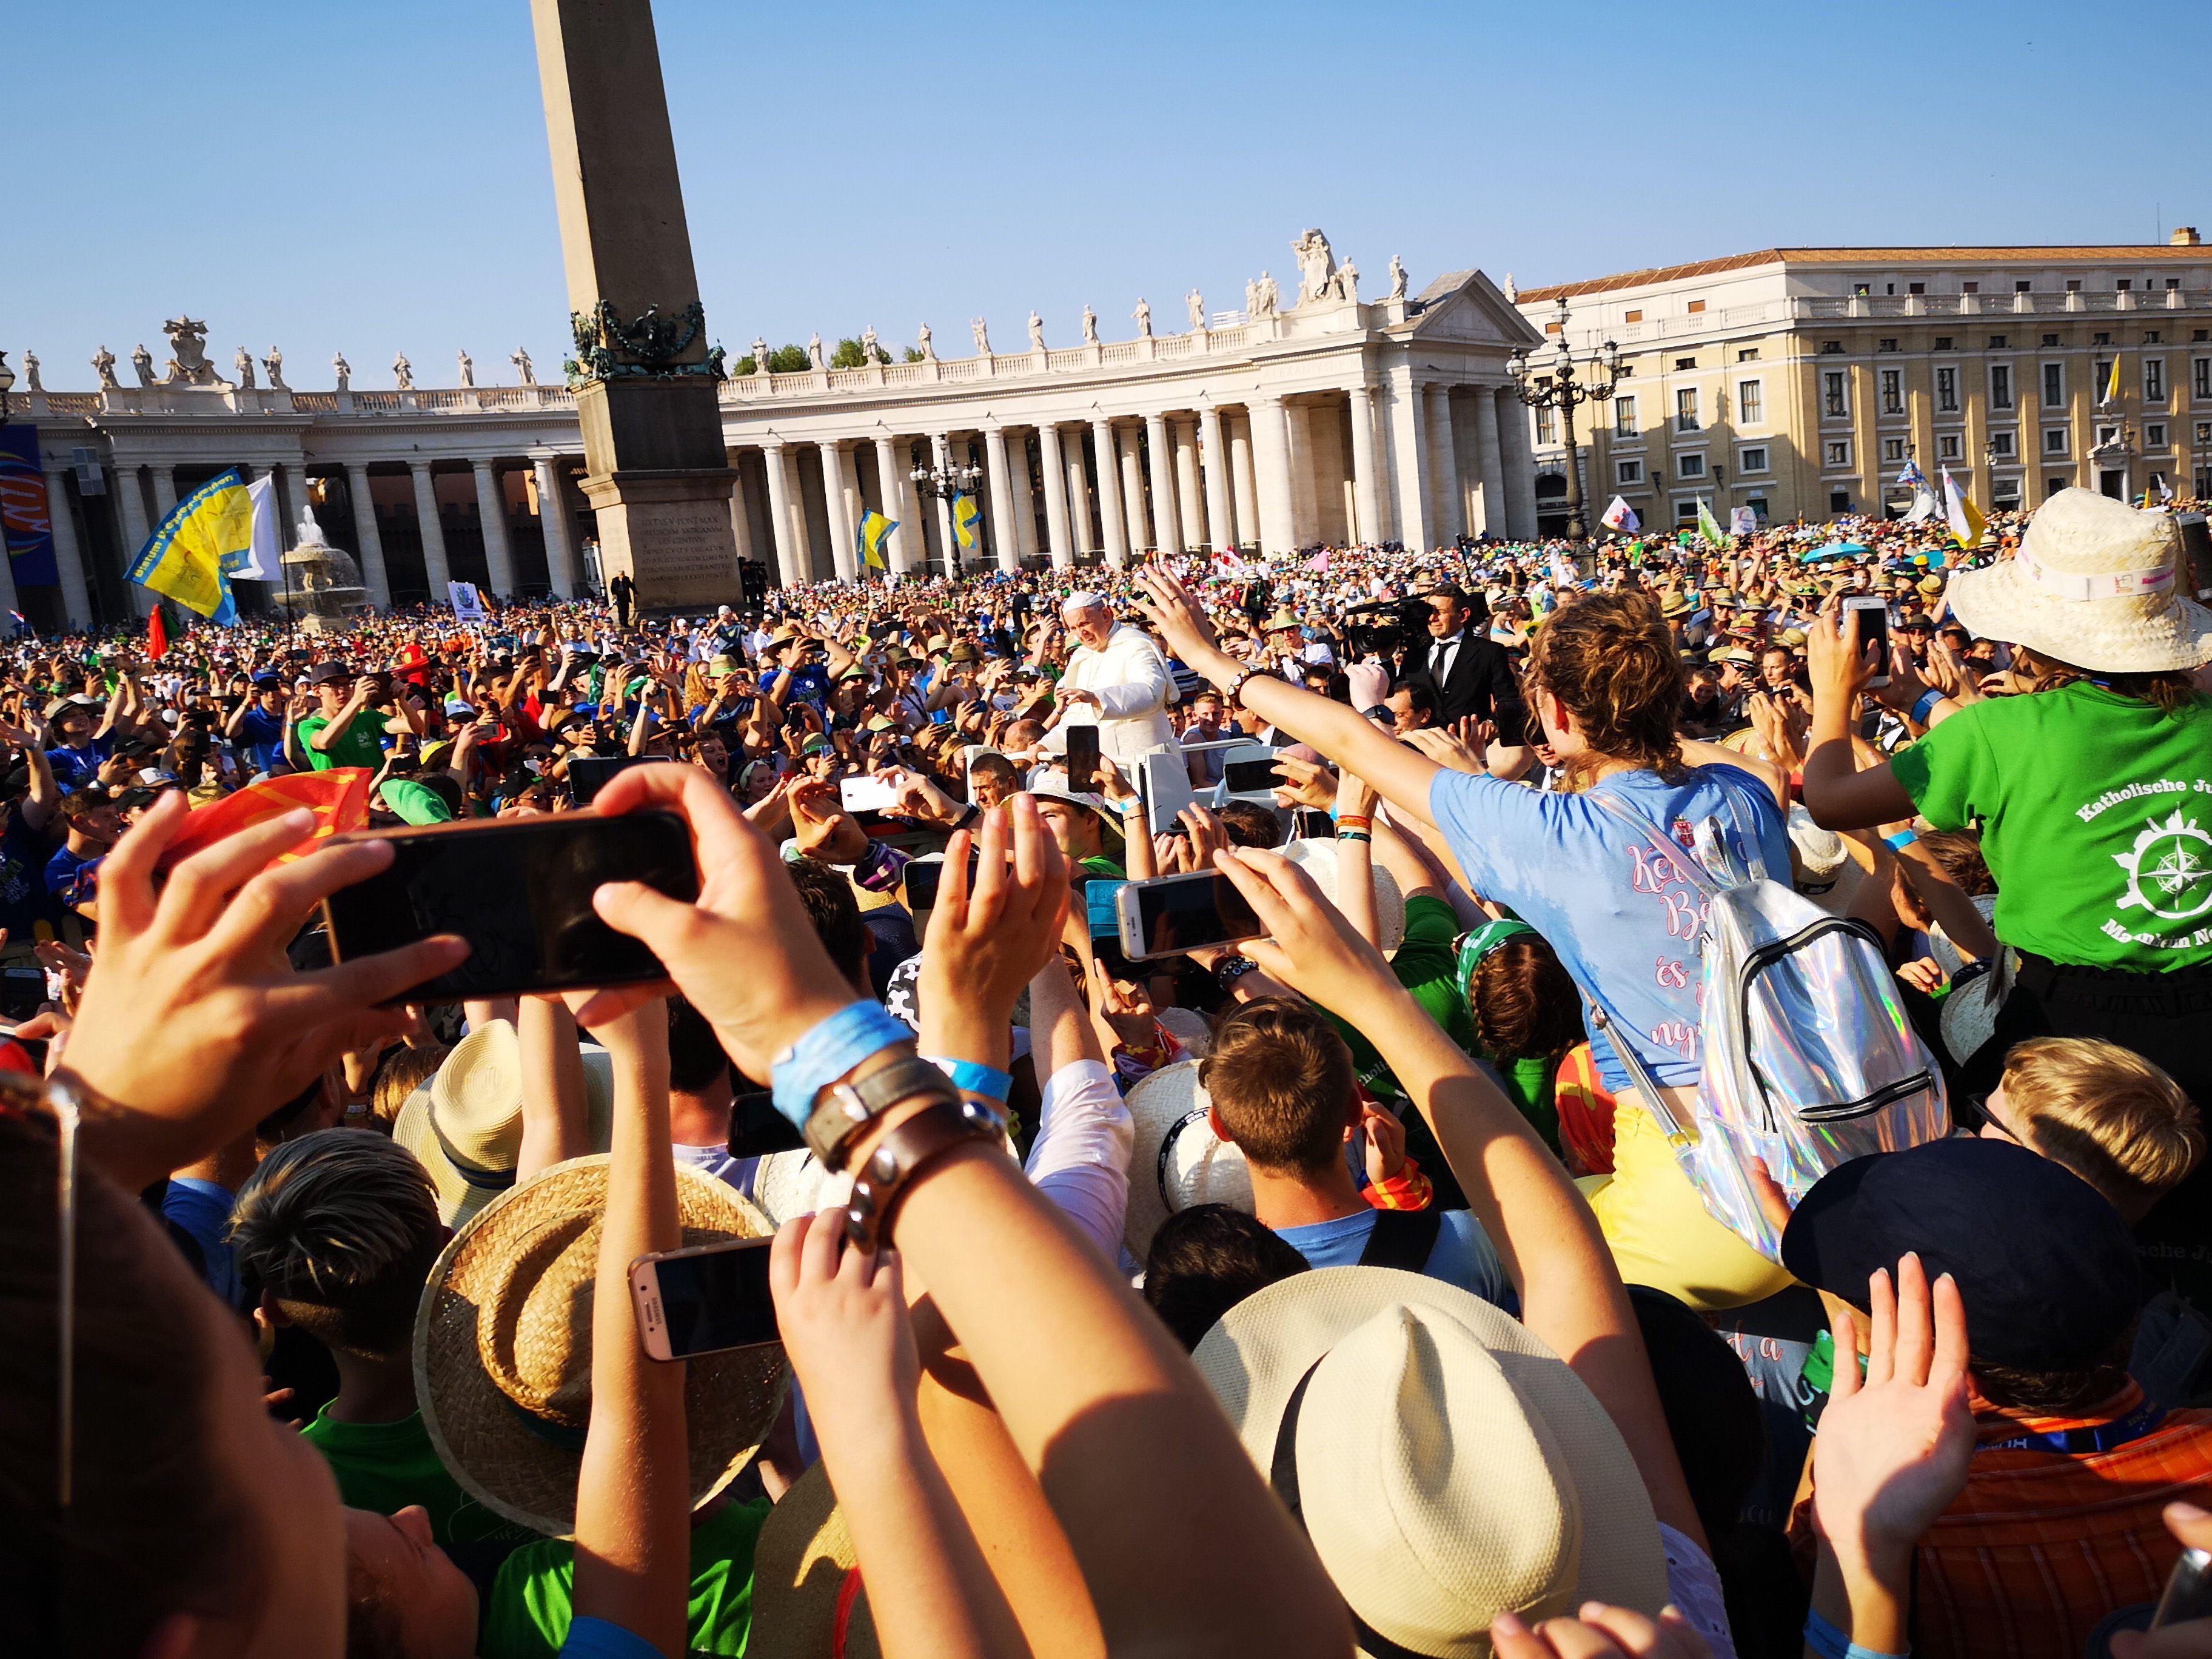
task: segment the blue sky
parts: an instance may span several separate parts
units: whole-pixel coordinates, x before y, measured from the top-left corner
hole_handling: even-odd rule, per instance
[[[1139,295],[1170,329],[1192,285],[1226,309],[1263,266],[1288,277],[1292,237],[1318,224],[1375,292],[1395,252],[1421,283],[1469,264],[1530,284],[1787,243],[2131,242],[2212,215],[2174,53],[2203,23],[2197,6],[2154,0],[2094,18],[2046,3],[1678,4],[1274,3],[737,5],[723,0],[659,0],[655,13],[709,331],[740,356],[757,331],[775,343],[874,328],[899,345],[926,319],[947,353],[968,350],[967,319],[985,314],[1000,349],[1020,343],[1033,305],[1054,345],[1073,343],[1086,301],[1109,338],[1128,337]],[[89,387],[94,347],[163,349],[158,325],[181,308],[210,323],[211,356],[282,344],[293,385],[327,387],[331,352],[343,349],[362,387],[388,386],[392,353],[404,348],[424,385],[452,384],[456,349],[472,351],[482,382],[512,380],[507,354],[524,343],[551,379],[567,344],[566,304],[527,6],[520,0],[0,0],[0,88],[9,107],[12,185],[0,210],[0,349],[37,349],[53,388]]]

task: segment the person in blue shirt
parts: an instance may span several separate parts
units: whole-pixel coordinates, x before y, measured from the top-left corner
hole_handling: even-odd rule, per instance
[[[88,784],[65,797],[62,804],[67,841],[47,861],[44,872],[46,890],[57,902],[89,915],[94,897],[94,874],[124,830],[119,805],[108,791],[96,784]]]
[[[234,743],[243,745],[250,757],[252,772],[274,772],[284,767],[285,700],[282,678],[275,673],[265,672],[254,676],[252,694],[242,701],[226,722],[223,733]]]
[[[60,795],[53,774],[38,742],[27,732],[0,723],[0,739],[16,746],[24,757],[28,774],[27,793],[0,803],[0,932],[19,946],[31,945],[39,922],[58,920],[61,908],[46,886],[44,871],[53,852],[52,828],[59,816]]]
[[[1311,1266],[1400,1265],[1454,1285],[1509,1310],[1516,1306],[1512,1288],[1480,1222],[1466,1209],[1429,1212],[1418,1222],[1403,1211],[1381,1208],[1356,1183],[1346,1153],[1357,1132],[1366,1134],[1365,1170],[1372,1188],[1398,1188],[1406,1179],[1403,1132],[1395,1119],[1361,1098],[1349,1048],[1320,1011],[1304,1000],[1270,997],[1247,1001],[1220,1023],[1200,1072],[1213,1133],[1242,1149],[1249,1169],[1256,1218],[1300,1252]],[[1411,1252],[1394,1234],[1417,1233]]]
[[[96,733],[95,706],[90,699],[77,696],[58,700],[46,710],[52,744],[46,752],[58,783],[65,790],[92,781],[112,750],[112,740]]]

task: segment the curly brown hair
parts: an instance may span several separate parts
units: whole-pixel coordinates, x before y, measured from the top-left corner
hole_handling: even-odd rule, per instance
[[[1685,673],[1677,647],[1656,600],[1642,592],[1621,591],[1587,595],[1556,612],[1536,634],[1530,654],[1528,684],[1557,698],[1574,718],[1589,750],[1567,759],[1565,767],[1570,788],[1586,788],[1598,763],[1614,759],[1674,780],[1684,770],[1676,721],[1686,694]]]
[[[1471,985],[1470,1009],[1479,1042],[1490,1054],[1504,1061],[1536,1054],[1556,1059],[1585,1038],[1578,992],[1550,945],[1541,939],[1513,938],[1489,952],[1476,967]]]

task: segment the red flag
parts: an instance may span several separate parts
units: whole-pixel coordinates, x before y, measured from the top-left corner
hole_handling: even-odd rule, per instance
[[[148,628],[148,654],[149,660],[160,660],[166,653],[168,643],[163,613],[157,602],[149,617]]]
[[[161,862],[163,869],[231,836],[304,806],[313,811],[317,821],[312,835],[292,850],[278,856],[271,865],[289,862],[314,852],[332,836],[362,830],[368,824],[369,784],[374,775],[367,769],[353,768],[290,774],[248,786],[229,796],[191,810],[181,833],[166,851]]]

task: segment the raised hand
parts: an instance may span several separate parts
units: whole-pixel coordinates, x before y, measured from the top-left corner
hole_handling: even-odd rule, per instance
[[[920,983],[924,1052],[975,1060],[1003,1070],[1007,1063],[1013,1002],[1057,946],[1070,897],[1065,856],[1044,825],[1034,797],[1024,793],[985,813],[979,834],[957,830],[947,842],[944,875],[924,944]],[[978,854],[975,885],[969,886],[968,865],[971,848]]]

